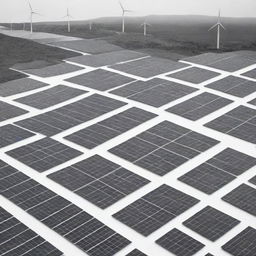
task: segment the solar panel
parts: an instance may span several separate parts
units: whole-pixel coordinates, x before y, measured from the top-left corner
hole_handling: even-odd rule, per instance
[[[137,249],[134,249],[134,250],[127,254],[126,256],[148,256]]]
[[[80,64],[81,65],[89,66],[94,67],[99,67],[111,65],[122,62],[124,62],[148,56],[146,54],[134,51],[128,50],[122,50],[120,51],[116,51],[109,53],[103,53],[95,55],[87,55],[75,57],[67,59],[67,61]]]
[[[249,66],[255,64],[255,60],[251,57],[253,53],[249,53],[237,52],[231,52],[229,53],[207,53],[196,56],[185,58],[184,60],[189,62],[207,66],[218,69],[230,72],[234,72]]]
[[[238,138],[247,141],[251,143],[256,143],[255,123],[256,117],[256,110],[244,106],[240,106],[236,108],[227,113],[220,117],[206,124],[205,125],[205,126],[218,131]]]
[[[87,87],[101,91],[104,91],[109,90],[116,87],[124,85],[133,81],[134,81],[134,79],[112,72],[100,69],[96,69],[98,70],[93,71],[80,75],[67,79],[66,81]]]
[[[255,216],[256,216],[256,189],[245,184],[243,184],[241,185],[223,197],[222,198],[223,200],[232,205]]]
[[[134,82],[112,91],[110,92],[119,96],[125,97],[129,99],[156,107],[159,107],[185,96],[198,90],[197,89],[187,86],[173,82],[157,78],[142,82],[144,81],[138,81]]]
[[[162,185],[126,207],[113,215],[113,217],[145,236],[147,236],[161,227],[199,202],[199,200],[171,187],[166,185]]]
[[[1,230],[0,239],[1,241],[0,254],[9,256],[18,255],[43,255],[48,256],[52,255],[59,256],[64,254],[52,245],[27,227],[18,220],[12,216],[9,212],[5,211],[2,207],[0,207],[1,227],[5,227]],[[31,254],[37,252],[39,254]]]
[[[256,106],[256,97],[255,99],[249,102],[251,104]]]
[[[35,134],[32,133],[19,127],[10,124],[0,127],[0,148],[16,143],[28,138],[29,138],[35,135]]]
[[[0,95],[4,97],[6,97],[21,93],[37,89],[47,86],[48,86],[48,84],[35,80],[28,78],[21,78],[23,79],[19,79],[0,84]]]
[[[49,175],[48,177],[79,195],[94,204],[103,209],[109,206],[147,184],[149,181],[126,169],[122,168],[118,165],[108,160],[97,155],[95,155],[81,162]]]
[[[81,52],[94,54],[108,52],[118,51],[122,50],[122,48],[118,46],[108,43],[106,41],[95,39],[85,39],[81,40],[65,41],[50,43],[53,45],[59,47],[61,47],[76,51],[80,51]]]
[[[238,220],[212,207],[208,206],[203,209],[194,215],[190,218],[183,222],[184,225],[190,229],[198,233],[204,237],[212,241],[215,241],[231,230],[233,228],[241,222]]]
[[[148,78],[156,76],[165,73],[181,69],[187,67],[188,67],[188,65],[182,63],[160,58],[153,57],[143,58],[145,59],[136,60],[126,63],[118,64],[111,66],[111,68],[122,72],[141,77],[146,78]]]
[[[74,65],[73,65],[66,63],[60,63],[60,64],[48,66],[43,68],[36,69],[32,69],[22,70],[25,72],[29,74],[41,77],[50,77],[62,75],[69,73],[70,73],[81,70],[84,68]]]
[[[241,74],[243,76],[251,78],[256,79],[256,69],[253,69],[249,71]]]
[[[163,176],[201,153],[216,145],[219,142],[215,140],[170,122],[165,121],[148,130],[109,150],[110,152],[158,175]]]
[[[256,185],[256,176],[255,176],[249,180],[249,182],[255,185]]]
[[[199,84],[206,81],[216,77],[221,74],[215,72],[200,68],[194,67],[192,67],[185,70],[168,75],[168,77],[169,77],[181,80],[192,83],[197,84]]]
[[[234,180],[236,176],[240,175],[249,169],[256,165],[256,159],[252,157],[230,148],[227,148],[221,152],[197,167],[177,179],[205,193],[210,194],[215,192],[233,180]]]
[[[1,193],[6,198],[15,203],[19,202],[18,206],[64,237],[90,255],[96,256],[100,255],[99,252],[103,255],[113,255],[128,245],[130,241],[123,237],[84,211],[67,200],[48,189],[17,170],[17,172],[12,175],[15,182],[9,182],[10,175],[6,174],[0,181]],[[22,243],[32,238],[31,232],[26,231],[24,240],[20,241]],[[44,252],[44,248],[39,248],[32,252],[40,256],[39,251]],[[1,219],[4,218],[10,218],[10,215],[6,214],[0,214]],[[48,255],[55,255],[55,251]],[[0,162],[1,165],[8,165],[4,163]],[[27,193],[29,190],[35,193]],[[8,245],[3,247],[5,251]],[[17,231],[12,230],[16,235]],[[27,254],[29,255],[34,256],[34,254]]]
[[[39,172],[43,172],[54,167],[66,162],[82,154],[82,153],[76,150],[58,142],[50,138],[45,138],[40,140],[23,146],[12,150],[7,152],[8,155],[30,167],[34,169]]]
[[[13,118],[19,116],[23,115],[29,112],[25,110],[10,104],[2,101],[0,101],[0,122]]]
[[[212,113],[213,112],[218,110],[224,107],[233,102],[233,101],[230,100],[210,93],[205,92],[198,95],[188,100],[174,106],[166,110],[167,111],[174,114],[179,115],[185,118],[195,121]]]
[[[229,76],[209,84],[205,87],[209,88],[226,93],[237,97],[241,97],[242,98],[247,96],[256,91],[256,83],[239,77],[231,76]]]
[[[20,98],[16,99],[15,101],[38,109],[42,109],[47,108],[66,101],[83,94],[87,92],[86,91],[75,89],[67,86],[61,85],[59,85],[54,87],[34,94]]]
[[[241,256],[239,255],[247,256],[251,256],[255,254],[256,248],[256,231],[255,229],[251,227],[248,227],[245,229],[240,233],[224,245],[223,244],[222,248],[229,253],[234,256]]]
[[[157,240],[156,243],[170,252],[177,256],[191,256],[198,252],[199,251],[204,247],[204,244],[194,239],[186,234],[175,228]]]
[[[15,123],[18,125],[32,131],[40,133],[47,136],[52,136],[63,131],[93,119],[109,112],[126,105],[126,103],[103,96],[96,94],[92,95],[83,99],[67,105],[45,113],[29,118],[23,120]]]
[[[91,149],[102,144],[103,143],[121,134],[130,130],[155,117],[156,115],[138,108],[131,108],[111,117],[88,127],[65,137],[68,140],[87,148]]]

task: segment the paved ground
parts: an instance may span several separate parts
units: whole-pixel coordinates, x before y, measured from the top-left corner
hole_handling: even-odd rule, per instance
[[[32,36],[27,32],[1,30],[4,34],[35,40],[41,43],[54,43],[54,47],[65,46],[89,56],[66,60],[67,65],[32,71],[26,70],[27,78],[0,85],[1,116],[0,121],[0,177],[1,205],[0,212],[4,241],[1,245],[0,255],[38,255],[43,252],[47,255],[81,256],[85,255],[100,256],[136,256],[177,255],[254,256],[256,245],[256,188],[255,181],[256,150],[255,146],[256,122],[256,80],[254,75],[256,66],[255,52],[243,52],[224,54],[209,54],[184,60],[177,63],[128,51],[123,51],[103,42],[93,44],[93,40],[76,41],[80,39],[36,32]],[[87,49],[100,55],[90,55],[82,49]]]

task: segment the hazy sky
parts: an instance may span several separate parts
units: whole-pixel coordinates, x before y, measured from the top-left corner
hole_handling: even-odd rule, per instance
[[[122,0],[123,5],[128,9],[135,11],[128,15],[139,16],[153,14],[190,14],[215,15],[221,7],[223,17],[224,16],[247,17],[256,17],[256,0]],[[33,7],[34,11],[38,12],[43,16],[34,16],[35,21],[56,20],[61,20],[61,17],[65,15],[67,6],[68,8],[69,6],[70,12],[74,19],[86,19],[109,16],[120,16],[121,12],[118,0],[30,0],[31,4]],[[17,22],[24,21],[29,19],[29,9],[27,0],[0,0],[1,5],[0,10],[0,22]]]

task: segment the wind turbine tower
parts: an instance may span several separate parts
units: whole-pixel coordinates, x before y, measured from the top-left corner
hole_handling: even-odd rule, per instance
[[[225,30],[225,27],[222,25],[221,20],[221,12],[219,9],[219,13],[217,23],[210,28],[209,31],[215,28],[217,28],[217,49],[220,49],[220,34],[221,28]]]
[[[144,36],[148,35],[147,34],[147,27],[152,25],[147,23],[146,22],[145,20],[144,23],[141,24],[142,27],[143,25],[144,32]]]
[[[119,0],[119,4],[122,10],[122,33],[126,32],[125,31],[125,14],[132,11],[125,9],[121,2]]]
[[[70,34],[71,30],[70,18],[72,18],[72,17],[69,12],[69,10],[67,7],[67,14],[62,18],[67,18],[68,22],[68,31]]]
[[[29,6],[30,10],[30,31],[32,35],[33,31],[33,15],[36,15],[34,14],[39,15],[39,13],[34,12],[30,2],[28,1]]]

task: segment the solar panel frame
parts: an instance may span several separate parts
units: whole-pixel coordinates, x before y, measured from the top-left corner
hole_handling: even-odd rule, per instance
[[[133,107],[109,118],[104,120],[100,122],[85,128],[65,137],[64,138],[81,146],[91,149],[100,145],[108,141],[109,140],[114,138],[144,123],[145,122],[150,120],[157,116],[157,115],[141,109]]]
[[[142,235],[147,236],[190,208],[199,202],[199,200],[193,197],[171,187],[166,185],[163,185],[150,192],[141,198],[132,203],[113,215],[114,218],[133,229]]]
[[[183,225],[199,234],[208,239],[211,241],[215,241],[220,238],[240,223],[240,221],[212,207],[208,206],[207,206],[188,219],[183,222]]]
[[[210,93],[204,92],[188,100],[167,109],[166,111],[183,117],[193,121],[195,121],[209,115],[210,114],[232,103],[233,101]]]
[[[87,91],[85,91],[77,89],[63,85],[58,85],[40,92],[23,97],[14,100],[16,101],[23,104],[39,109],[44,109],[64,102],[71,99],[79,96],[83,94],[87,93]]]
[[[256,245],[256,231],[255,229],[251,227],[248,227],[245,229],[236,236],[222,246],[223,250],[233,255],[234,256],[239,256],[241,255],[246,256],[250,256],[254,254],[255,253]]]
[[[50,138],[46,138],[48,137],[42,139],[6,152],[6,154],[39,172],[43,172],[68,161],[82,154],[82,152],[78,151]]]
[[[193,255],[202,249],[205,245],[191,237],[186,234],[175,228],[157,240],[156,243],[170,252],[177,256],[191,256]]]

